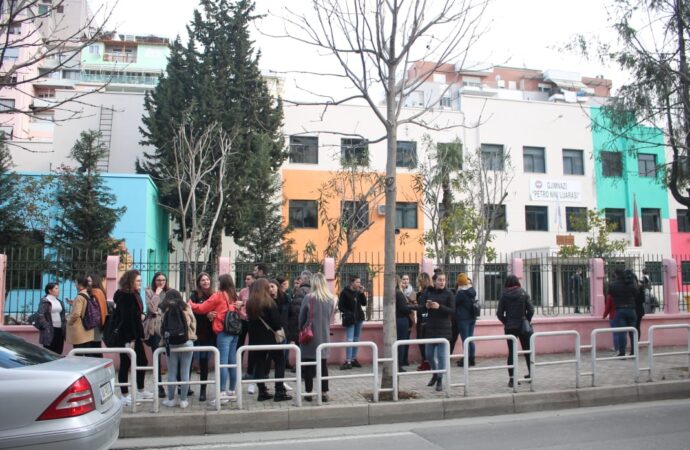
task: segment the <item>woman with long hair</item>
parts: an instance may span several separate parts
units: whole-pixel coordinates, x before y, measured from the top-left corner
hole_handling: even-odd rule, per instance
[[[418,306],[416,326],[417,335],[417,339],[424,339],[424,329],[428,315],[425,306],[426,290],[432,286],[432,280],[428,273],[420,272],[417,278],[417,292],[414,300]],[[418,371],[430,370],[430,365],[427,359],[425,350],[426,346],[423,344],[419,344],[419,349],[422,360],[420,364],[417,368]]]
[[[455,300],[450,290],[446,288],[446,276],[442,271],[438,271],[432,276],[433,287],[427,289],[425,299],[425,307],[428,312],[427,322],[425,326],[424,338],[443,338],[450,341],[452,332],[452,318],[455,308],[454,304]],[[433,370],[442,370],[446,369],[446,358],[444,352],[444,346],[441,344],[426,344],[425,353]],[[427,386],[435,386],[436,391],[442,391],[443,373],[435,373]]]
[[[289,301],[287,295],[284,290],[283,283],[278,279],[269,279],[269,288],[270,294],[277,306],[279,311],[281,327],[287,333],[289,318],[288,320],[289,312]],[[283,358],[282,362],[284,366],[284,370],[288,368],[288,350],[283,350]],[[283,384],[286,390],[293,390],[285,381]],[[276,368],[279,361],[274,361],[274,364]],[[283,341],[284,345],[288,342],[287,338]],[[270,367],[270,360],[269,362],[269,369]]]
[[[519,340],[523,350],[530,350],[530,333],[523,330],[523,324],[525,320],[531,321],[535,311],[528,294],[521,286],[519,279],[514,275],[509,275],[506,279],[503,292],[499,301],[497,312],[497,316],[504,326],[504,334],[516,336]],[[507,366],[513,366],[513,340],[507,340],[508,349]],[[525,378],[530,379],[531,370],[529,354],[524,354],[528,372]],[[513,368],[508,368],[509,380],[508,387],[514,387]]]
[[[78,293],[76,297],[73,299],[71,312],[67,318],[66,341],[75,348],[96,348],[100,347],[100,341],[95,341],[97,327],[92,328],[87,330],[84,326],[83,319],[86,313],[88,301],[91,295],[89,291],[89,283],[87,277],[80,277],[75,281]]]
[[[316,348],[322,343],[330,343],[330,325],[335,311],[336,297],[329,291],[327,283],[323,274],[317,273],[312,276],[310,283],[311,292],[306,295],[301,304],[299,319],[299,330],[303,329],[307,323],[311,321],[313,336],[312,340],[307,343],[300,344],[302,362],[316,362]],[[316,375],[316,367],[311,365],[304,367],[302,373],[305,383],[305,392],[310,393],[313,389],[313,381]],[[328,356],[328,348],[321,355],[320,362],[323,376],[328,376],[327,360]],[[328,402],[329,380],[322,380],[322,401]],[[305,401],[312,401],[312,396],[306,396]]]
[[[410,305],[407,298],[402,290],[401,277],[396,275],[396,311],[396,324],[397,340],[405,340],[409,339],[410,333],[410,313],[418,309],[418,305]],[[402,345],[398,347],[398,371],[405,372],[404,366],[406,361],[409,348],[407,345]]]
[[[212,311],[204,315],[195,313],[197,340],[194,342],[194,346],[214,346],[216,340],[214,332],[212,328],[212,323],[216,316],[216,312]],[[196,288],[190,295],[190,304],[202,304],[210,298],[214,292],[212,286],[210,274],[201,271],[196,278]],[[210,352],[199,352],[198,357],[201,381],[207,381],[208,377],[209,360],[210,356]],[[199,401],[203,402],[206,401],[206,386],[205,384],[200,387]],[[189,395],[194,395],[191,391]]]
[[[249,345],[276,345],[275,332],[281,329],[282,325],[278,308],[270,293],[270,282],[264,278],[258,278],[252,285],[246,310],[249,320]],[[276,363],[275,372],[275,378],[283,378],[285,369],[283,350],[271,350],[269,351],[255,351],[255,373],[256,379],[264,379],[268,374],[271,360]],[[287,394],[282,381],[275,381],[275,395],[270,394],[264,382],[257,382],[259,391],[257,401],[263,401],[272,399],[276,402],[289,400],[293,398]]]
[[[212,323],[212,330],[216,335],[216,345],[220,354],[220,364],[235,364],[238,336],[227,333],[224,329],[224,323],[226,314],[231,311],[239,311],[243,304],[239,299],[233,279],[230,274],[219,275],[218,284],[218,290],[202,303],[190,303],[193,312],[202,317],[212,312],[215,313]],[[225,403],[230,399],[235,397],[236,373],[235,369],[221,368],[220,377],[221,403]]]
[[[58,283],[50,282],[45,287],[45,296],[40,300],[38,312],[35,325],[39,330],[39,342],[46,348],[60,355],[62,354],[64,347],[66,324],[66,318],[64,304],[58,298],[60,289]]]
[[[119,334],[121,341],[118,345],[134,349],[136,356],[136,362],[138,366],[147,366],[148,362],[143,343],[144,334],[142,321],[144,316],[144,308],[140,293],[142,280],[139,270],[129,270],[123,274],[119,281],[119,289],[114,293],[115,313],[113,318],[119,325]],[[131,362],[128,354],[121,354],[118,375],[118,382],[127,384]],[[138,391],[138,397],[143,399],[152,398],[153,394],[144,390],[146,371],[136,371],[136,380]],[[121,386],[122,399],[123,405],[132,405],[127,385]]]
[[[464,343],[467,338],[473,336],[477,317],[475,313],[475,303],[477,294],[470,280],[465,273],[460,273],[457,278],[458,281],[455,299],[455,315],[454,320],[461,339],[462,345],[464,351]],[[469,366],[475,366],[475,343],[470,342],[468,352],[468,362]],[[458,360],[457,365],[462,367],[464,364],[464,357]]]
[[[146,315],[143,322],[144,334],[144,343],[151,348],[152,353],[159,347],[161,339],[160,335],[162,314],[159,310],[161,302],[169,288],[166,275],[162,272],[156,272],[152,278],[150,286],[145,289]],[[165,389],[160,385],[158,394],[159,398],[166,398]],[[161,381],[161,375],[159,371],[159,381]]]

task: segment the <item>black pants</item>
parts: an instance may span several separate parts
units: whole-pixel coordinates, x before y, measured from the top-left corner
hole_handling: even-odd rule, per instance
[[[53,327],[53,336],[52,340],[50,344],[44,347],[60,355],[61,355],[64,349],[64,335],[62,329],[63,328]]]
[[[76,348],[101,348],[101,342],[99,341],[91,341],[86,343],[78,344],[74,344],[73,347]],[[86,356],[100,358],[102,358],[104,354],[100,353],[93,353],[95,354],[90,354],[84,356]]]
[[[302,375],[305,382],[305,392],[312,392],[314,379],[316,376],[316,366],[308,365],[310,366],[304,366],[302,370]],[[321,363],[322,373],[323,376],[328,376],[327,359],[321,359]],[[328,380],[322,380],[322,393],[329,392],[329,387]],[[306,358],[302,358],[302,362],[314,362],[315,359]]]
[[[424,324],[421,317],[418,314],[418,319],[416,327],[417,333],[417,339],[423,339],[424,337]],[[425,349],[426,345],[424,344],[420,344],[418,345],[422,361],[426,361],[427,360],[425,352]]]
[[[505,334],[516,336],[519,340],[523,350],[530,350],[530,335],[522,334],[520,329],[509,330],[505,329]],[[512,339],[507,341],[508,346],[508,350],[507,365],[513,365],[513,343]],[[531,373],[530,357],[529,353],[524,355],[527,366],[528,373]],[[509,368],[508,370],[510,379],[514,378],[513,377],[513,369]]]
[[[123,383],[128,381],[130,366],[131,368],[131,361],[129,355],[125,354],[120,354],[120,365],[118,373],[118,382]],[[134,350],[136,354],[136,362],[137,366],[147,366],[148,362],[142,341],[139,339],[134,340]],[[137,388],[140,390],[144,389],[145,381],[145,371],[138,370],[136,373]],[[121,392],[125,395],[129,394],[128,386],[120,386]]]
[[[272,351],[262,351],[250,352],[256,355],[255,375],[256,379],[262,379],[267,377],[270,372],[271,362],[274,362],[275,368],[275,378],[283,378],[285,375],[285,363],[284,352],[281,350],[276,350]],[[274,383],[276,392],[284,392],[285,390],[284,384],[281,380]],[[259,382],[257,385],[260,392],[265,392],[267,389],[265,383]]]
[[[198,359],[200,375],[200,380],[204,381],[208,380],[209,364],[210,352],[198,352]],[[198,340],[194,342],[194,346],[215,346],[215,342],[211,341],[200,341]],[[193,369],[193,363],[189,368],[190,375],[190,379],[192,378],[191,376]],[[206,388],[206,385],[201,385],[201,390],[205,392]],[[177,381],[181,381],[179,375]],[[178,375],[181,371],[178,369]]]
[[[451,356],[454,352],[454,348],[456,344],[459,335],[459,331],[457,323],[455,316],[452,316],[451,320],[452,326],[452,331],[451,340],[449,341],[450,347],[449,346]]]
[[[246,376],[243,376],[244,379],[251,379],[256,378],[255,374],[256,370],[257,352],[247,352],[247,361]],[[237,348],[239,348],[244,345],[248,345],[248,321],[242,319],[242,326],[240,334],[238,335]]]

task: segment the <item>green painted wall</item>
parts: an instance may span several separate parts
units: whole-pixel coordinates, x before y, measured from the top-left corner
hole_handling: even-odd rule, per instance
[[[128,63],[116,63],[109,61],[104,61],[105,43],[94,43],[99,46],[99,53],[92,53],[89,47],[83,49],[81,53],[81,64],[88,67],[85,69],[97,69],[134,72],[147,71],[164,71],[167,65],[167,60],[169,53],[169,48],[165,45],[155,45],[139,44],[136,51],[137,55],[136,62]]]
[[[624,138],[617,137],[609,131],[606,120],[599,107],[591,108],[596,192],[597,198],[597,209],[602,210],[606,208],[626,208],[626,217],[632,217],[633,194],[636,196],[638,208],[660,208],[662,219],[669,219],[669,211],[667,190],[657,179],[638,175],[638,166],[637,153],[656,154],[657,165],[665,165],[664,140],[663,134],[657,129],[649,127],[637,127]],[[623,153],[623,177],[603,177],[600,151],[619,151]]]

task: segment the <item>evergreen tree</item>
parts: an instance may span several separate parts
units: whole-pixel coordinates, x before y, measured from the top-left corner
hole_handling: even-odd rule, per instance
[[[0,246],[15,245],[19,240],[25,228],[21,218],[20,209],[22,204],[19,200],[20,194],[19,180],[16,174],[11,171],[12,163],[11,156],[3,135],[0,139]]]
[[[75,170],[64,167],[59,170],[56,202],[58,207],[57,222],[48,235],[51,247],[61,250],[68,250],[64,257],[75,262],[93,260],[93,255],[104,257],[116,248],[119,242],[111,237],[114,227],[127,208],[114,208],[115,197],[105,185],[97,170],[97,161],[108,151],[103,145],[98,143],[99,133],[94,131],[83,132],[69,154],[80,166]]]
[[[171,162],[172,140],[184,114],[188,115],[190,126],[198,127],[215,122],[234,137],[232,154],[227,157],[231,174],[224,185],[225,201],[223,208],[223,219],[214,230],[208,230],[214,237],[214,249],[218,252],[222,233],[233,236],[240,245],[251,245],[259,229],[271,230],[271,235],[262,235],[262,249],[252,249],[260,253],[280,247],[284,230],[266,224],[276,222],[281,212],[274,204],[280,186],[277,180],[277,172],[285,157],[281,132],[282,108],[281,102],[272,97],[261,75],[258,64],[260,53],[254,51],[248,28],[253,17],[254,3],[249,0],[201,0],[201,10],[196,10],[192,21],[188,27],[189,41],[185,47],[178,38],[172,45],[166,75],[161,78],[157,88],[146,96],[143,135],[143,143],[154,147],[137,164],[137,172],[149,174],[158,186],[162,204],[172,208],[177,208],[178,198],[169,180],[162,176],[160,167]]]

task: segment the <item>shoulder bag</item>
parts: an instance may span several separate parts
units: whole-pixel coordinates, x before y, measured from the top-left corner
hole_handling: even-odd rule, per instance
[[[226,296],[225,299],[228,305],[228,311],[227,311],[223,321],[223,331],[230,335],[240,335],[242,328],[242,324],[241,319],[239,313],[235,310],[230,310],[230,301]]]
[[[522,321],[521,334],[529,336],[533,333],[533,327],[531,323],[526,317],[525,313],[526,303],[526,295],[522,295]]]
[[[309,317],[307,322],[303,328],[299,332],[298,340],[300,344],[306,344],[312,341],[314,336],[312,327],[313,319],[313,295],[309,295]]]

